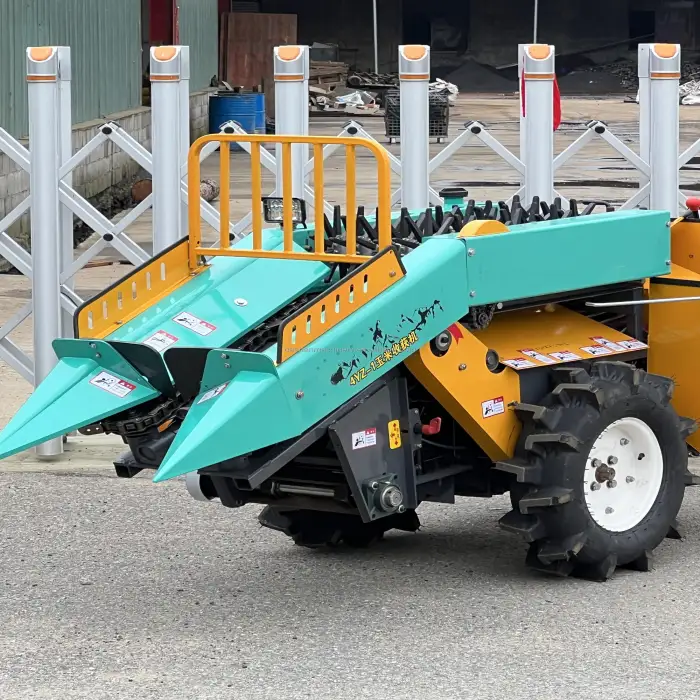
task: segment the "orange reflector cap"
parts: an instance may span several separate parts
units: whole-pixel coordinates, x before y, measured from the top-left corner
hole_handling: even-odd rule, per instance
[[[42,62],[48,60],[52,56],[54,51],[52,47],[34,47],[29,50],[29,55],[31,59],[38,62]]]
[[[172,46],[162,46],[155,49],[154,54],[155,59],[161,61],[167,61],[171,60],[176,56],[177,52],[176,47]]]
[[[654,51],[658,57],[667,59],[675,57],[677,50],[676,45],[672,44],[654,44]]]
[[[551,50],[549,45],[539,44],[533,44],[528,47],[527,51],[530,57],[537,60],[544,60],[550,56]]]
[[[405,58],[411,60],[418,60],[426,56],[426,50],[425,46],[419,45],[408,45],[403,47],[403,53]]]
[[[298,46],[281,46],[278,50],[278,56],[281,60],[290,61],[295,59],[299,57],[301,53],[301,48]]]

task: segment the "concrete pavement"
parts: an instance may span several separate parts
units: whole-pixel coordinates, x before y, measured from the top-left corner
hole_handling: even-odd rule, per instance
[[[182,480],[154,486],[145,475],[121,481],[106,466],[106,444],[102,453],[60,468],[48,465],[38,474],[31,463],[0,462],[0,660],[0,697],[4,700],[52,699],[167,700],[238,698],[248,700],[307,699],[359,700],[364,698],[514,700],[695,698],[700,675],[694,660],[700,647],[696,608],[698,562],[700,558],[700,490],[689,490],[681,513],[688,540],[663,542],[656,555],[657,569],[649,574],[621,571],[606,584],[541,577],[523,569],[524,545],[495,526],[508,506],[506,497],[489,500],[461,499],[456,506],[425,505],[420,510],[425,529],[416,534],[395,533],[371,550],[315,552],[292,546],[283,535],[259,528],[256,505],[237,510],[195,502],[187,495]]]

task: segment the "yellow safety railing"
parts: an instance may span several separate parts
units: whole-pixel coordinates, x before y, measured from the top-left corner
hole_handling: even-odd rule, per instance
[[[378,206],[377,215],[378,246],[380,251],[391,245],[391,204],[389,155],[381,145],[368,139],[345,137],[330,137],[266,135],[211,134],[200,138],[190,148],[188,159],[189,260],[191,269],[197,269],[200,258],[214,256],[279,258],[357,264],[367,261],[371,257],[357,254],[356,205],[356,148],[365,148],[373,154],[377,163]],[[325,145],[345,146],[346,162],[346,253],[333,253],[325,251],[324,202],[324,173],[323,150]],[[314,228],[314,249],[310,252],[295,251],[294,238],[292,175],[292,147],[295,143],[313,145],[314,165],[314,192],[315,220],[309,228]],[[250,143],[251,173],[252,244],[250,249],[231,248],[230,236],[230,142]],[[280,144],[282,161],[283,249],[271,251],[263,249],[262,183],[261,148],[263,144]],[[220,142],[220,223],[218,247],[202,247],[200,185],[200,154],[205,145],[211,142]]]

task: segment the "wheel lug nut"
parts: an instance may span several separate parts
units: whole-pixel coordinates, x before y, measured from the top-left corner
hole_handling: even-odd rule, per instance
[[[618,458],[612,455],[608,457],[607,463],[610,465],[614,465],[618,463]]]
[[[598,468],[602,466],[603,466],[603,464],[600,459],[594,458],[592,461],[592,466],[597,469]]]
[[[620,441],[620,445],[623,446],[625,446],[629,444],[629,440],[626,438],[622,438]]]
[[[640,461],[644,459],[645,458],[645,454],[643,453],[639,453],[637,459]]]
[[[627,476],[626,478],[626,482],[629,483],[633,483],[635,480],[636,479],[632,476]]]
[[[617,481],[613,479],[614,480],[609,480],[607,483],[608,488],[615,488],[617,485]]]
[[[605,513],[609,515],[610,514],[614,513],[614,509],[612,507],[608,507],[605,509]]]
[[[593,482],[590,487],[592,491],[595,491],[600,490],[601,486],[599,483],[595,482]]]

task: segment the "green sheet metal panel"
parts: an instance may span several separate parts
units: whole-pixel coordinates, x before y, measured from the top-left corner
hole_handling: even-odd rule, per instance
[[[145,343],[157,332],[169,340],[166,346],[213,347],[226,346],[256,326],[291,301],[311,288],[322,284],[329,268],[322,262],[298,260],[214,257],[212,266],[109,335],[109,340]],[[268,229],[263,232],[263,250],[281,249],[283,243],[281,229]],[[253,236],[248,236],[234,243],[233,248],[251,249]],[[200,326],[186,327],[187,318],[206,322],[207,331],[204,335]],[[296,252],[303,252],[301,247],[295,246]]]
[[[179,16],[179,39],[181,44],[190,47],[190,67],[191,71],[190,86],[191,92],[201,90],[209,86],[211,80],[218,72],[218,48],[219,44],[218,31],[218,0],[178,0]]]
[[[142,81],[141,60],[141,0],[4,0],[0,0],[0,11],[0,125],[16,137],[24,137],[28,134],[27,92],[25,76],[25,52],[27,46],[68,45],[72,50],[73,92],[73,122],[77,123],[140,106]]]
[[[270,356],[276,354],[276,346],[258,355],[254,364],[250,353],[219,349],[210,351],[202,383],[202,393],[196,398],[154,479],[161,481],[267,446],[302,433],[362,390],[463,316],[468,311],[467,251],[461,240],[429,240],[403,258],[406,276],[323,334],[303,351],[275,367]]]
[[[0,435],[0,459],[29,448],[51,438],[66,434],[85,425],[144,403],[158,396],[158,391],[106,341],[87,341],[59,338],[52,343],[59,362],[13,418]]]
[[[509,232],[462,239],[471,251],[467,261],[471,305],[488,304],[624,282],[667,274],[670,270],[670,236],[668,212],[630,210],[514,226]]]

